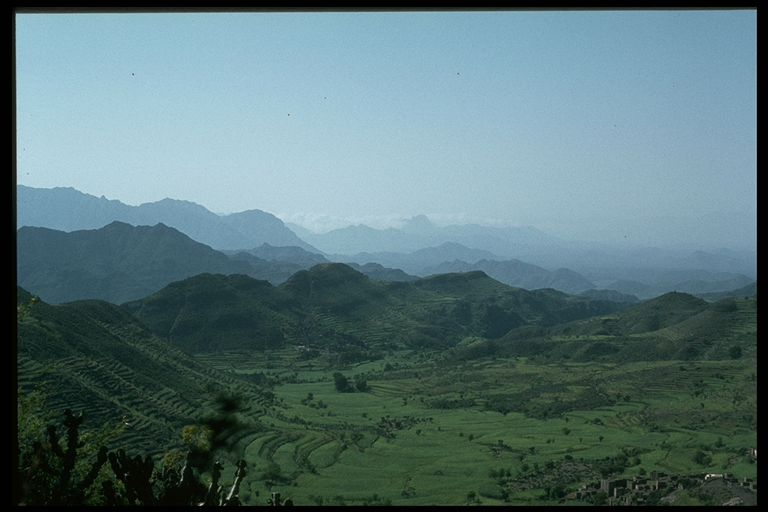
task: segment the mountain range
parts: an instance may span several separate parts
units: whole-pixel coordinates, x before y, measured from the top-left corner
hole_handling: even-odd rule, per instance
[[[493,227],[474,224],[438,226],[433,223],[424,214],[407,219],[401,228],[376,229],[361,224],[333,230],[322,234],[317,234],[307,231],[302,232],[303,238],[314,246],[328,254],[338,254],[351,255],[359,253],[391,252],[408,253],[447,242],[451,242],[501,255],[505,257],[533,248],[546,247],[554,248],[565,242],[533,227]]]
[[[572,293],[593,289],[609,289],[646,299],[674,290],[697,294],[725,292],[752,283],[756,277],[756,252],[723,249],[695,250],[626,246],[563,240],[530,227],[492,227],[473,224],[437,226],[422,214],[409,219],[400,227],[381,230],[359,225],[319,234],[297,227],[301,239],[276,217],[259,209],[228,215],[218,215],[195,203],[170,199],[134,206],[82,193],[70,188],[41,189],[17,186],[18,226],[35,226],[67,231],[99,228],[116,220],[134,225],[153,225],[160,223],[177,229],[195,241],[226,252],[240,265],[240,270],[205,267],[204,272],[239,272],[277,284],[286,280],[295,272],[326,261],[356,263],[361,271],[378,279],[406,280],[413,276],[450,271],[482,270],[507,284],[531,288],[550,287]],[[185,276],[175,274],[160,285]],[[147,289],[130,296],[135,299]],[[379,264],[386,270],[366,264]],[[53,303],[61,300],[48,297]]]
[[[132,206],[116,201],[83,193],[71,188],[58,187],[50,189],[36,188],[19,185],[17,189],[17,227],[28,226],[44,227],[65,231],[70,231],[100,228],[115,221],[136,225],[153,225],[161,223],[179,230],[193,239],[217,249],[240,249],[256,247],[266,243],[278,246],[296,246],[312,252],[319,252],[299,238],[274,215],[256,209],[227,215],[218,215],[195,203],[188,201],[169,199]]]
[[[37,227],[23,227],[17,231],[17,283],[50,303],[59,303],[85,299],[99,299],[118,304],[143,297],[160,289],[169,283],[202,273],[241,274],[279,284],[285,281],[297,272],[328,261],[321,255],[309,252],[299,247],[277,247],[265,244],[250,250],[221,252],[196,241],[174,228],[161,224],[153,226],[135,226],[115,221],[100,229],[67,232]],[[372,263],[356,267],[363,273],[379,280],[404,281],[415,279],[400,270],[387,268]]]
[[[362,225],[349,226],[320,234],[296,227],[302,238],[327,254],[332,254],[341,261],[340,255],[351,256],[358,262],[359,253],[408,253],[450,242],[494,254],[494,258],[486,256],[477,259],[505,260],[516,259],[549,269],[570,268],[594,282],[630,279],[629,273],[637,268],[672,270],[706,270],[710,272],[726,272],[743,274],[752,279],[756,278],[756,252],[721,248],[706,250],[670,246],[666,248],[637,246],[618,242],[613,244],[574,240],[567,240],[550,235],[534,227],[496,227],[473,224],[437,226],[423,214],[407,219],[400,228],[377,229]],[[462,260],[471,263],[478,261],[465,258],[453,258],[443,261]],[[415,269],[402,269],[413,273]]]

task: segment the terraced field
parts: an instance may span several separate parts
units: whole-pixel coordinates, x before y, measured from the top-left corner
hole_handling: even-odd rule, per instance
[[[756,444],[755,404],[755,397],[754,360],[681,362],[677,361],[590,365],[578,363],[540,365],[524,358],[483,360],[447,368],[439,364],[437,354],[396,353],[387,359],[341,369],[344,375],[366,374],[370,391],[340,394],[333,386],[333,368],[301,369],[299,381],[287,379],[274,388],[281,404],[261,419],[266,430],[253,437],[244,453],[253,471],[247,479],[250,500],[277,490],[301,504],[337,504],[390,503],[395,505],[462,504],[481,502],[485,504],[544,504],[546,481],[536,483],[536,470],[570,461],[584,468],[598,468],[604,459],[631,454],[621,473],[628,476],[655,470],[678,473],[730,472],[739,477],[756,477],[756,468],[745,452]],[[256,354],[244,360],[285,364],[296,369],[296,353]],[[583,392],[596,387],[607,390],[609,402],[589,407]],[[234,362],[244,354],[205,358],[222,368],[234,364],[241,373],[250,369]],[[294,370],[253,366],[250,371],[263,372],[277,379],[294,375]],[[489,474],[507,469],[518,482],[502,488]],[[500,395],[518,397],[510,410],[501,413],[491,408]],[[573,488],[595,476],[597,469],[586,469],[565,487]],[[692,457],[703,448],[713,459],[707,466],[698,465]],[[542,404],[562,404],[544,416]]]
[[[85,302],[54,306],[41,303],[26,317],[20,320],[17,363],[19,388],[22,394],[41,387],[45,395],[45,411],[52,417],[59,418],[65,409],[83,412],[86,418],[85,429],[97,429],[104,425],[121,431],[113,443],[133,453],[162,454],[167,448],[180,446],[181,427],[198,421],[208,412],[217,394],[224,392],[245,397],[250,408],[245,420],[258,425],[258,418],[272,403],[271,393],[263,387],[200,363],[153,336],[113,306],[106,303]]]

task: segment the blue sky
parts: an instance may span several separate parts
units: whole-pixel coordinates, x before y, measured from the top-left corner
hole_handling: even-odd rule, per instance
[[[567,238],[612,240],[627,235],[638,243],[671,242],[753,246],[756,203],[756,13],[752,10],[711,11],[125,14],[17,14],[17,179],[20,184],[39,187],[67,186],[134,204],[170,197],[195,201],[218,213],[257,208],[316,227],[360,221],[383,224],[424,212],[444,221],[479,221],[536,226]]]

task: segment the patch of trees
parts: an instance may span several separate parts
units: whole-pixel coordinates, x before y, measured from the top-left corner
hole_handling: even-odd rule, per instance
[[[625,469],[639,464],[640,460],[638,456],[641,452],[634,448],[628,448],[623,450],[615,456],[610,456],[591,461],[592,468],[600,474],[602,478],[606,478],[610,476],[623,473]]]
[[[697,464],[701,466],[708,466],[712,463],[712,459],[711,455],[700,449],[695,452],[693,457],[693,461]]]
[[[350,382],[350,380],[340,372],[335,372],[333,375],[335,389],[339,392],[345,393],[349,393],[357,391],[360,392],[365,392],[370,390],[370,389],[367,383],[367,378],[361,374],[357,374],[353,377],[354,383]]]
[[[383,417],[382,417],[376,425],[377,433],[384,438],[391,439],[395,437],[394,431],[409,429],[415,425],[421,423],[432,423],[434,418],[419,418],[411,416],[395,417],[391,417],[388,415]]]
[[[541,394],[567,390],[564,386],[554,385],[527,389],[517,393],[490,395],[486,396],[486,409],[506,414],[510,412],[519,412],[531,417],[542,419],[556,417],[574,410],[589,410],[616,403],[601,389],[594,386],[580,392],[571,399],[538,400]]]
[[[452,399],[446,398],[439,398],[428,401],[427,405],[432,408],[441,409],[452,409],[469,408],[475,405],[474,399],[468,398],[456,398]]]

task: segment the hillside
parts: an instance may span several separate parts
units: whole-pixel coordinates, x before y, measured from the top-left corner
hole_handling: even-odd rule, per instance
[[[481,272],[442,275],[410,282],[379,283],[343,264],[319,264],[298,272],[278,287],[243,276],[203,275],[177,282],[150,296],[124,305],[157,334],[187,351],[198,352],[240,348],[260,349],[288,344],[303,345],[340,352],[356,352],[361,358],[365,351],[396,347],[447,347],[468,335],[500,336],[513,327],[528,323],[544,325],[613,312],[622,307],[616,303],[572,297],[553,290],[528,291],[509,287],[490,278]]]
[[[120,222],[114,222],[100,229],[76,231],[69,233],[44,228],[24,227],[17,231],[18,284],[51,303],[58,303],[88,298],[105,300],[115,303],[136,299],[158,290],[171,282],[204,272],[233,273],[251,273],[251,266],[246,262],[233,260],[203,244],[197,242],[175,229],[162,224],[136,227]]]
[[[154,333],[189,352],[226,350],[235,348],[261,350],[281,347],[285,342],[284,328],[292,321],[289,301],[290,297],[267,282],[240,275],[201,274],[169,285],[147,298],[125,304],[124,308],[152,328]]]
[[[671,292],[662,296],[636,304],[615,315],[585,320],[553,328],[552,334],[558,334],[610,336],[624,336],[643,333],[653,332],[676,324],[707,309],[707,303],[701,299],[688,294]]]
[[[756,347],[757,318],[755,298],[726,298],[712,304],[688,294],[672,292],[611,315],[575,321],[545,329],[534,329],[525,326],[509,332],[498,342],[505,352],[520,355],[546,355],[548,360],[574,359],[580,361],[593,361],[602,359],[619,362],[642,360],[691,359],[729,359],[732,346],[739,346],[744,353],[753,353]]]
[[[197,421],[217,392],[234,392],[246,396],[254,416],[272,401],[268,390],[205,366],[151,334],[146,327],[119,307],[102,301],[80,301],[58,306],[39,302],[18,320],[18,377],[20,387],[26,392],[41,384],[47,397],[46,408],[51,414],[61,414],[65,408],[85,412],[89,428],[94,429],[105,423],[116,427],[122,423],[121,418],[128,424],[116,442],[137,452],[158,453],[166,446],[178,444],[180,427]],[[20,304],[28,304],[29,294],[19,288],[18,299]]]
[[[277,246],[298,246],[313,252],[318,251],[299,238],[276,217],[266,212],[254,210],[220,216],[193,202],[165,198],[160,201],[133,206],[117,201],[82,193],[72,188],[36,188],[19,185],[17,189],[17,227],[27,226],[44,227],[57,230],[72,231],[100,228],[114,221],[118,221],[134,225],[154,225],[160,223],[175,228],[197,241],[218,249],[242,249],[268,243]]]
[[[677,292],[671,292],[632,307],[623,312],[615,323],[605,327],[610,331],[616,330],[620,334],[632,334],[655,331],[678,323],[690,317],[703,311],[707,306],[706,302],[691,295]]]

